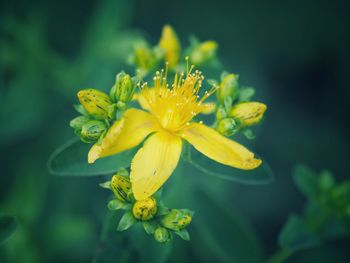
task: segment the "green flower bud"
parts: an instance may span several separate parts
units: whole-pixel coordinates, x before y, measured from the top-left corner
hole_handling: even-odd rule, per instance
[[[154,237],[156,241],[161,243],[165,243],[170,241],[172,237],[170,231],[163,227],[159,227],[155,230],[154,235]]]
[[[127,103],[132,99],[134,92],[135,86],[130,76],[123,71],[116,75],[116,81],[110,92],[110,97],[119,102],[126,103]]]
[[[81,132],[82,126],[86,123],[91,120],[89,117],[85,116],[79,116],[75,118],[70,121],[70,127],[71,127],[77,131]]]
[[[109,96],[105,93],[95,89],[85,89],[87,90],[82,90],[78,92],[78,98],[80,102],[86,111],[91,115],[98,119],[104,119],[108,118],[109,114],[110,108],[109,106],[113,103],[112,102]]]
[[[263,116],[263,115],[267,108],[265,104],[257,102],[243,102],[233,106],[229,115],[230,116],[240,121],[243,127],[245,127],[253,125],[259,123]]]
[[[190,224],[192,220],[192,216],[190,212],[186,210],[183,210],[173,209],[161,219],[161,224],[165,227],[172,230],[177,231],[179,231],[183,229],[188,225]]]
[[[222,78],[220,85],[220,87],[217,91],[217,97],[220,103],[223,104],[225,100],[226,97],[231,97],[233,102],[238,97],[239,91],[238,86],[239,88],[238,79],[238,75],[234,74],[228,74]]]
[[[219,120],[220,120],[227,117],[227,113],[224,107],[225,106],[220,105],[217,110],[216,113],[216,119]]]
[[[111,188],[117,198],[122,201],[130,201],[131,185],[131,184],[128,178],[124,176],[119,174],[119,171],[118,174],[117,174],[112,177],[111,184]]]
[[[134,217],[140,220],[145,221],[152,219],[156,214],[157,212],[157,203],[155,198],[151,197],[148,198],[143,200],[136,201],[134,204],[133,209],[133,213]]]
[[[136,64],[137,68],[141,70],[141,74],[144,74],[151,70],[155,67],[157,63],[157,59],[154,54],[153,52],[148,46],[144,45],[140,45],[135,48],[134,55],[134,63]]]
[[[107,126],[103,121],[95,120],[90,120],[83,125],[80,133],[80,137],[83,142],[85,142],[89,143],[97,141],[102,134],[106,131],[107,127]]]
[[[214,41],[207,41],[200,43],[198,46],[194,47],[190,55],[190,60],[193,64],[197,65],[201,65],[206,63],[213,59],[215,57],[218,44]]]
[[[238,130],[239,125],[238,124],[233,118],[225,118],[221,120],[220,120],[218,124],[217,130],[222,134],[226,136],[230,136],[236,133]]]

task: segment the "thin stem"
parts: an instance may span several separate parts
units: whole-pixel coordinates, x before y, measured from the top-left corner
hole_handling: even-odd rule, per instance
[[[113,213],[111,211],[107,211],[106,215],[103,222],[100,235],[99,240],[97,244],[94,256],[92,260],[93,263],[97,262],[98,257],[100,252],[101,247],[106,240],[107,238],[108,230],[110,226],[110,222],[112,217],[113,217]]]

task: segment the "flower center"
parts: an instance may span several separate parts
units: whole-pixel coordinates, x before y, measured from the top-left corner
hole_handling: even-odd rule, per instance
[[[204,77],[198,69],[192,74],[193,66],[186,73],[186,77],[184,73],[175,75],[173,83],[170,88],[167,82],[167,71],[162,70],[161,72],[157,71],[153,79],[154,83],[154,88],[149,87],[147,83],[141,84],[141,92],[148,103],[150,112],[156,117],[163,128],[172,132],[178,131],[184,128],[191,120],[195,116],[203,110],[203,101],[216,91],[216,87],[212,87],[209,91],[206,91],[200,100],[198,94],[201,87]]]

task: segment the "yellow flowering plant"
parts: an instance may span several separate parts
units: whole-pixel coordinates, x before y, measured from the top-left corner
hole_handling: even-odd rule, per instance
[[[174,233],[186,240],[190,240],[186,228],[192,221],[193,212],[186,209],[171,209],[164,206],[161,197],[162,188],[177,167],[182,158],[202,172],[226,179],[248,183],[265,183],[271,180],[270,172],[266,172],[266,164],[251,151],[231,137],[240,132],[250,139],[255,138],[251,128],[262,120],[266,107],[264,103],[250,101],[254,93],[253,87],[240,87],[238,74],[223,72],[219,81],[212,79],[205,81],[204,73],[199,68],[206,68],[211,62],[216,61],[217,43],[213,41],[192,41],[191,46],[182,53],[181,45],[176,33],[171,26],[165,25],[159,43],[153,47],[147,43],[135,44],[134,53],[130,56],[129,62],[136,67],[135,77],[123,71],[116,75],[116,81],[108,93],[92,88],[80,90],[77,95],[80,104],[74,107],[81,115],[71,120],[70,125],[83,143],[93,144],[82,149],[76,141],[68,143],[54,153],[49,160],[49,167],[52,172],[58,174],[113,175],[102,187],[110,189],[115,197],[107,204],[110,210],[125,210],[117,229],[121,231],[126,230],[136,223],[141,221],[146,232],[152,235],[156,241],[165,243],[172,239]],[[64,153],[69,151],[85,155],[76,163],[71,163],[64,174],[56,168],[62,163],[68,163]],[[261,176],[253,171],[262,166],[265,173]],[[164,68],[157,69],[157,65],[164,65]],[[212,123],[207,122],[211,117]]]

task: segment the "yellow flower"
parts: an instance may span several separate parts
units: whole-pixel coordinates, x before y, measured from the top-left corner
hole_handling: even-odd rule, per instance
[[[180,55],[181,48],[180,43],[174,30],[170,25],[165,25],[163,28],[161,37],[159,42],[159,46],[164,50],[165,54],[165,59],[169,64],[169,68],[174,68],[178,63]]]
[[[203,101],[215,92],[215,88],[205,92],[201,99],[198,94],[204,78],[199,71],[192,73],[192,66],[187,74],[176,75],[171,89],[167,83],[166,74],[157,72],[154,78],[154,84],[152,88],[146,83],[141,86],[141,92],[139,96],[140,105],[149,112],[137,109],[130,109],[125,112],[123,119],[113,124],[100,145],[95,144],[90,150],[88,158],[89,163],[93,163],[96,159],[122,152],[138,145],[149,135],[142,148],[138,150],[132,161],[130,178],[132,186],[132,191],[136,200],[142,200],[148,198],[154,193],[165,183],[176,167],[180,157],[183,139],[191,144],[200,152],[210,158],[222,164],[241,169],[247,170],[256,168],[261,164],[261,160],[254,158],[254,154],[238,143],[223,136],[213,129],[201,123],[191,122],[193,118],[204,110]]]

